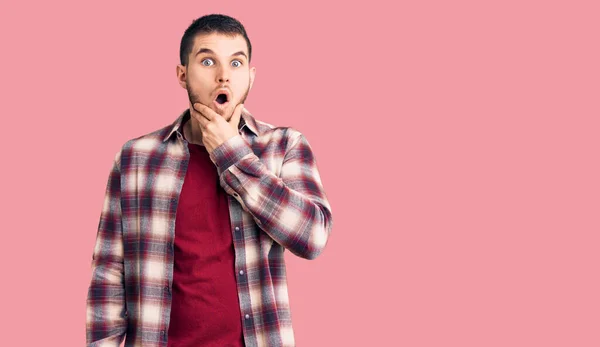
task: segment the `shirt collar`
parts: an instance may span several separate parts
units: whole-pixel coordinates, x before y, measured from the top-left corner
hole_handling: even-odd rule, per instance
[[[182,125],[190,118],[190,113],[189,109],[185,109],[178,117],[168,128],[167,135],[163,138],[163,142],[168,140],[175,132],[179,132],[181,134],[182,129]],[[252,115],[245,109],[242,112],[238,128],[241,131],[245,127],[258,136],[259,134],[257,126],[256,121]]]

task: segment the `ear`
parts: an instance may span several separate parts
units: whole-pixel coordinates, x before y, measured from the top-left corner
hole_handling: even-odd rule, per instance
[[[178,64],[176,67],[176,72],[177,78],[179,83],[182,88],[187,89],[186,74],[186,66]]]
[[[250,84],[249,89],[251,89],[254,81],[256,72],[256,68],[254,67],[252,67],[249,72],[250,72]]]

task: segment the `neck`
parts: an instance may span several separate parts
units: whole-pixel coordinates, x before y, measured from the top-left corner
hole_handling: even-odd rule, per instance
[[[189,143],[200,145],[203,145],[202,140],[202,132],[200,126],[197,121],[197,120],[192,117],[190,117],[188,121],[184,125],[183,131],[186,139]]]

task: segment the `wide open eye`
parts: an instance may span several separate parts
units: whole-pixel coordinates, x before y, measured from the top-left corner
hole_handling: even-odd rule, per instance
[[[242,66],[242,62],[238,60],[233,60],[235,61],[232,61],[231,65],[235,67],[239,67]]]
[[[210,59],[206,59],[202,60],[201,64],[205,66],[210,66],[214,64],[214,62]]]

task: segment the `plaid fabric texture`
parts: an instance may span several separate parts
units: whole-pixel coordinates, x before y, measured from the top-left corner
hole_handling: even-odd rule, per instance
[[[245,109],[239,127],[239,134],[217,147],[211,155],[219,174],[221,185],[228,194],[235,256],[235,269],[245,346],[295,346],[287,289],[284,250],[306,259],[315,259],[326,246],[333,224],[331,208],[325,194],[312,150],[304,135],[290,127],[277,127],[257,120]],[[116,155],[109,176],[92,258],[92,274],[87,299],[87,346],[119,346],[125,336],[125,346],[167,346],[173,272],[173,245],[177,205],[189,159],[188,147],[182,135],[182,124],[190,115],[187,109],[172,124],[154,132],[128,141]]]

